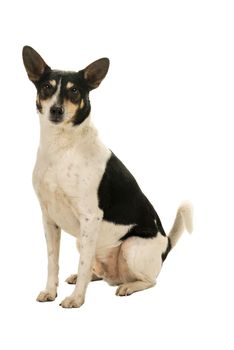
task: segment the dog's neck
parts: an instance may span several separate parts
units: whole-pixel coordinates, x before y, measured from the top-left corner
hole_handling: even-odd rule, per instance
[[[61,152],[65,152],[75,147],[81,150],[87,147],[97,139],[97,131],[91,122],[90,115],[82,124],[74,126],[71,123],[67,124],[55,125],[50,122],[46,117],[40,116],[40,143],[39,150],[45,155],[52,156],[57,154],[58,156]]]

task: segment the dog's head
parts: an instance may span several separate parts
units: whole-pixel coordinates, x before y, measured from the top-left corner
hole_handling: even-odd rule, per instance
[[[37,96],[36,105],[39,112],[43,118],[47,118],[51,123],[58,124],[71,123],[74,125],[79,125],[88,117],[90,110],[89,92],[93,89],[97,88],[106,75],[109,67],[109,59],[105,58],[102,58],[92,63],[84,69],[77,72],[68,72],[53,70],[49,67],[38,53],[32,48],[26,45],[23,49],[23,60],[29,79],[35,84],[37,91]]]

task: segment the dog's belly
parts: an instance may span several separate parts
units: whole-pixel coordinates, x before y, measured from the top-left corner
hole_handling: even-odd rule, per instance
[[[102,278],[112,285],[116,285],[120,284],[123,280],[123,276],[120,276],[119,271],[119,255],[121,248],[122,243],[121,239],[128,231],[133,225],[119,225],[108,222],[103,220],[97,242],[95,258],[95,263],[93,271],[96,275]]]

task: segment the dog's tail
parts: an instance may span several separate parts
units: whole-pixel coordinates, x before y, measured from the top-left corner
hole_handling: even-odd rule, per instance
[[[168,236],[170,240],[171,246],[172,249],[176,244],[185,229],[190,233],[192,233],[193,229],[193,209],[191,203],[187,202],[183,202],[178,209],[174,223],[170,231]]]

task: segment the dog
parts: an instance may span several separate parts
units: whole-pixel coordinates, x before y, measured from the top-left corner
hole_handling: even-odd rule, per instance
[[[164,260],[175,245],[184,230],[192,233],[192,206],[186,202],[179,207],[170,233],[166,235],[157,212],[143,193],[132,175],[115,154],[102,143],[90,119],[91,107],[89,97],[89,92],[98,87],[107,74],[109,67],[109,59],[102,58],[92,63],[82,70],[76,72],[52,70],[32,47],[27,46],[23,47],[23,62],[29,78],[35,86],[37,91],[36,105],[40,121],[40,140],[35,167],[33,173],[33,185],[41,207],[48,254],[48,271],[46,287],[38,294],[37,301],[44,302],[55,300],[57,294],[59,263],[58,265],[61,230],[75,236],[80,256],[77,275],[72,275],[65,281],[75,285],[73,293],[62,301],[60,305],[65,308],[78,308],[84,303],[87,286],[90,281],[102,279],[117,287],[116,295],[125,296],[154,286]]]

